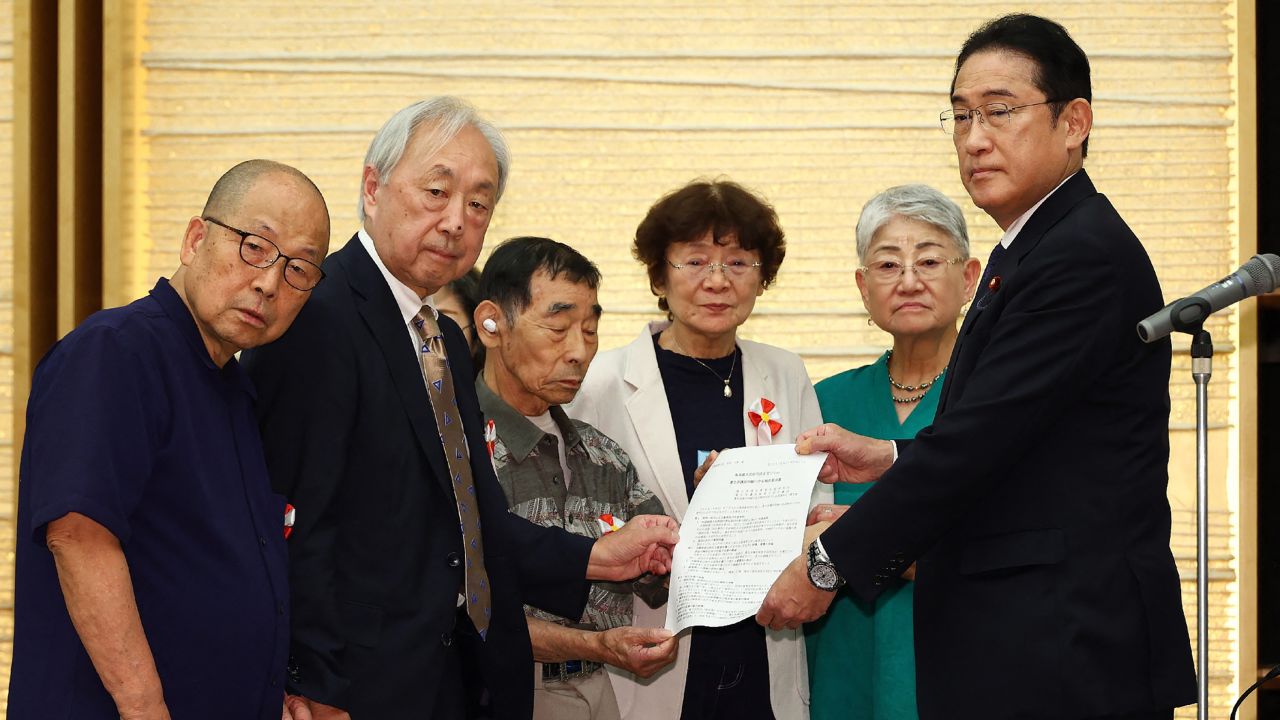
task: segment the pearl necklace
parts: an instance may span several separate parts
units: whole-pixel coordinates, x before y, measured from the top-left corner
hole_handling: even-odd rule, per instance
[[[887,352],[886,363],[886,373],[892,387],[905,392],[914,392],[920,390],[919,394],[904,398],[900,398],[895,396],[890,395],[894,402],[902,404],[914,403],[924,398],[927,394],[928,389],[940,379],[947,369],[945,365],[939,373],[931,380],[922,382],[917,385],[903,385],[894,380],[889,370],[889,363],[891,360],[893,351],[890,348]]]

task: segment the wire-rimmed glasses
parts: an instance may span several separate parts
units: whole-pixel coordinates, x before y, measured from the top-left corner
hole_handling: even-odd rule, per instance
[[[943,111],[939,116],[940,125],[943,131],[951,135],[962,136],[968,134],[972,127],[974,118],[992,129],[1000,129],[1007,125],[1014,112],[1024,108],[1055,103],[1057,100],[1046,100],[1040,102],[1014,106],[1001,102],[987,103],[972,109],[954,109]]]

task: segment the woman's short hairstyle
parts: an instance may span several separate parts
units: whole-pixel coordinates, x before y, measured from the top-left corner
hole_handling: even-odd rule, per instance
[[[962,258],[969,258],[969,241],[966,222],[960,208],[950,199],[934,188],[921,184],[909,184],[889,188],[876,195],[864,205],[856,227],[856,251],[860,264],[865,265],[867,252],[876,232],[894,217],[901,217],[927,223],[941,229],[953,239]]]
[[[774,209],[763,199],[732,181],[698,179],[666,195],[651,207],[637,228],[632,255],[646,266],[651,286],[656,288],[665,278],[668,267],[667,250],[672,244],[696,241],[709,231],[715,244],[723,245],[734,239],[742,249],[758,252],[761,264],[760,270],[763,287],[767,287],[774,281],[785,256],[786,247],[785,238]],[[659,297],[658,304],[661,310],[670,311],[665,297]]]
[[[421,139],[427,146],[427,157],[434,155],[468,125],[479,131],[493,150],[498,170],[498,182],[493,202],[500,200],[505,188],[510,166],[510,152],[500,131],[483,117],[466,101],[450,96],[440,96],[420,101],[402,109],[389,118],[372,140],[366,154],[363,167],[372,166],[381,182],[385,182],[400,160],[414,133],[421,127],[426,127],[430,132]],[[365,219],[363,191],[359,195],[357,210],[358,218],[362,223]]]

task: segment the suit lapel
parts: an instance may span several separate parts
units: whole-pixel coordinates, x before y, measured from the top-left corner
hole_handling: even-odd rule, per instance
[[[1010,254],[1016,257],[1019,263],[1037,246],[1046,233],[1083,200],[1097,194],[1096,190],[1086,172],[1081,169],[1052,194],[1030,218],[1019,233]]]
[[[1083,200],[1098,193],[1086,173],[1082,168],[1052,193],[1027,221],[1015,238],[1014,243],[1001,259],[994,274],[1001,276],[1001,286],[1006,285],[1014,276],[1022,260],[1036,248],[1046,233]],[[983,298],[984,307],[972,307],[963,320],[949,363],[953,367],[969,332],[984,313],[987,305],[995,301],[995,297],[990,294]],[[954,380],[959,381],[958,376],[949,373],[942,389],[936,414],[941,415],[945,409]]]
[[[744,434],[744,446],[757,446],[757,428],[752,425],[746,411],[757,399],[766,398],[775,403],[779,402],[777,397],[767,397],[766,390],[769,384],[768,369],[755,362],[755,358],[748,352],[745,343],[739,342],[742,349],[742,368],[743,392],[742,405],[743,409],[742,418]],[[787,415],[795,409],[778,406],[777,410],[782,422],[787,422],[797,420]]]
[[[395,389],[421,448],[428,459],[435,477],[443,489],[452,494],[446,462],[420,366],[412,352],[406,325],[401,322],[401,313],[383,276],[360,242],[355,236],[340,253],[340,260],[346,268],[356,302],[356,310],[366,325],[386,364]]]
[[[623,378],[635,391],[625,401],[626,409],[657,486],[651,489],[676,521],[682,520],[689,504],[667,397],[659,374],[651,337],[654,328],[647,325],[640,338],[627,347]]]

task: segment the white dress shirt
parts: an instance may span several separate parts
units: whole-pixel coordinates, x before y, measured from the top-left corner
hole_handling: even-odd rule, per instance
[[[1006,250],[1009,249],[1019,233],[1028,220],[1042,204],[1068,180],[1077,173],[1073,173],[1021,215],[1006,229],[1000,241]]]
[[[429,296],[424,300],[411,288],[397,278],[389,271],[376,251],[373,240],[363,227],[358,232],[358,238],[387,283],[400,310],[407,334],[416,357],[420,350],[420,340],[411,323],[424,305],[429,307],[438,321],[439,314],[434,305],[434,296]]]

